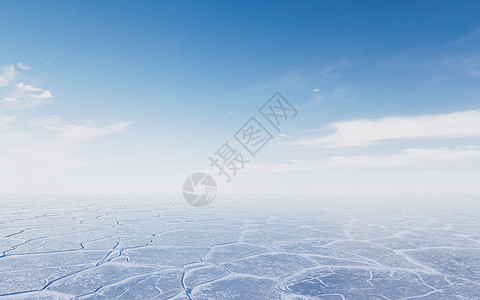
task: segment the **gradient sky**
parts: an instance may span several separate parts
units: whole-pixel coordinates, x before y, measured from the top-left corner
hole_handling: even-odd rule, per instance
[[[480,193],[480,2],[473,1],[264,1],[260,3],[220,1],[68,1],[2,1],[0,24],[0,193],[179,193],[184,180],[192,172],[205,171],[213,175],[222,193],[375,193]],[[244,124],[277,90],[298,109],[298,115],[284,124],[280,133],[227,184],[207,159]]]

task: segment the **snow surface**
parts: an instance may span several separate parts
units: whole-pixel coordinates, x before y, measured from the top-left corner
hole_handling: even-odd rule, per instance
[[[220,197],[206,208],[193,207],[177,197],[133,196],[4,196],[0,200],[0,295],[8,299],[300,299],[480,299],[480,199],[464,197],[437,198],[401,197],[358,197],[256,196]]]

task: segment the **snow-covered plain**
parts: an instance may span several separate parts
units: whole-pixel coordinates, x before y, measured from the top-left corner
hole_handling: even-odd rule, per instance
[[[424,198],[414,197],[339,197],[257,196],[219,197],[210,206],[203,208],[192,207],[178,197],[114,196],[8,196],[0,196],[0,295],[6,298],[27,299],[319,299],[480,299],[480,199],[465,197]]]

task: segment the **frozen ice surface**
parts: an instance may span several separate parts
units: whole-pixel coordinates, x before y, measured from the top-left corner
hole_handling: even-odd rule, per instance
[[[202,208],[192,207],[179,197],[113,196],[4,196],[0,200],[0,297],[8,299],[259,299],[480,299],[480,199],[472,197],[429,198],[409,197],[319,197],[257,196],[219,197],[209,206]]]

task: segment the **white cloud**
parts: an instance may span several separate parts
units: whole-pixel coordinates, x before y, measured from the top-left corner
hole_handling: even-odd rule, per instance
[[[3,87],[8,85],[12,82],[18,77],[18,73],[15,69],[15,66],[13,65],[9,65],[11,66],[4,67],[1,69],[0,76],[0,87]]]
[[[18,68],[22,70],[32,70],[32,67],[28,65],[25,65],[19,62],[17,65],[17,69]]]
[[[468,43],[476,40],[480,38],[480,27],[479,27],[461,37],[452,44],[458,45]]]
[[[94,126],[93,122],[87,120],[86,125],[74,125],[76,124],[60,125],[60,117],[57,115],[47,117],[34,119],[28,124],[53,131],[60,132],[60,138],[64,141],[69,141],[70,144],[79,142],[107,135],[121,132],[132,123],[130,122],[116,122],[103,127]]]
[[[25,133],[0,133],[0,169],[5,170],[9,170],[8,174],[16,176],[20,178],[29,178],[30,182],[25,182],[24,185],[33,184],[32,180],[40,175],[54,178],[78,168],[89,164],[89,160],[78,155],[76,150],[79,144],[99,137],[122,132],[126,127],[130,125],[130,122],[121,122],[115,123],[105,126],[92,126],[68,125],[60,126],[56,117],[51,119],[55,122],[47,121],[42,122],[38,120],[30,124],[43,127],[51,133],[50,135],[41,135]]]
[[[68,125],[62,128],[62,134],[61,138],[64,143],[71,144],[75,144],[83,141],[121,132],[132,123],[130,122],[120,122],[116,123],[113,123],[107,126],[103,127],[77,126],[79,125]]]
[[[329,66],[320,71],[322,77],[331,78],[337,76],[338,71],[346,69],[351,67],[351,64],[348,62],[342,62],[337,64]]]
[[[478,55],[471,55],[467,57],[466,57],[461,61],[461,65],[467,74],[476,77],[480,77],[480,56]]]
[[[355,167],[359,168],[372,167],[402,166],[411,165],[427,162],[457,162],[472,159],[480,159],[480,147],[467,147],[465,148],[437,148],[415,149],[405,149],[402,153],[388,156],[343,156],[331,157],[325,165],[327,167]]]
[[[28,109],[48,103],[51,99],[53,97],[50,91],[27,84],[24,82],[18,82],[19,72],[14,65],[10,65],[3,68],[0,74],[0,88],[2,88],[0,95],[0,112],[3,111],[21,110]],[[20,63],[16,66],[22,70],[27,70],[32,67]]]
[[[16,119],[17,116],[11,115],[0,115],[0,125],[8,123]]]
[[[287,164],[265,165],[250,165],[255,171],[279,173],[286,172],[311,171],[347,168],[347,169],[358,168],[390,167],[415,165],[430,162],[459,162],[474,159],[480,159],[480,146],[469,146],[471,147],[443,148],[404,149],[401,153],[392,155],[382,156],[333,156],[323,162],[319,162],[304,160],[293,160]]]
[[[443,72],[437,73],[435,77],[441,79],[449,78],[461,75],[466,75],[476,77],[480,77],[480,55],[477,53],[463,53],[465,54],[454,55],[443,58],[443,60],[435,63],[435,67]]]
[[[277,141],[285,139],[292,138],[295,136],[290,136],[283,133],[281,133],[277,135],[274,138],[275,141]]]
[[[320,90],[321,89],[317,88],[312,91],[314,92],[319,92]]]
[[[101,137],[122,132],[132,123],[130,122],[115,122],[103,127],[99,126],[93,126],[92,122],[88,121],[86,125],[76,125],[74,124],[60,125],[60,117],[56,115],[48,117],[36,119],[30,122],[31,125],[43,128],[48,130],[51,132],[56,132],[57,134],[53,139],[37,140],[31,138],[31,144],[42,145],[42,147],[67,150],[72,148],[82,142]]]
[[[15,147],[23,143],[25,139],[25,136],[21,134],[15,133],[0,133],[0,149],[4,148]],[[2,157],[5,158],[5,154],[3,154]]]
[[[457,138],[480,137],[480,110],[472,110],[470,111],[461,111],[447,114],[415,116],[411,117],[388,117],[377,120],[366,119],[352,120],[332,123],[325,127],[323,131],[333,131],[333,133],[324,136],[297,141],[292,143],[295,145],[312,146],[331,148],[370,146],[382,141],[404,139],[436,139]]]
[[[17,69],[12,65],[5,67],[0,75],[0,168],[0,185],[0,191],[25,192],[29,191],[42,190],[44,185],[48,185],[52,190],[66,176],[74,172],[95,172],[95,167],[91,165],[92,159],[90,155],[81,152],[80,144],[100,137],[123,132],[132,122],[117,122],[103,126],[99,126],[90,121],[82,125],[62,123],[60,117],[56,115],[45,117],[39,116],[32,120],[20,123],[19,121],[14,122],[16,115],[8,115],[4,112],[10,111],[31,109],[50,102],[53,96],[49,90],[36,87],[24,82],[19,82],[20,70],[27,70],[28,66],[18,64]],[[90,169],[83,168],[90,165]]]
[[[53,96],[49,90],[46,90],[29,85],[22,82],[18,82],[20,83],[15,83],[13,89],[6,94],[3,99],[0,100],[0,109],[5,111],[10,110],[18,110],[29,109],[35,107],[40,106],[49,102]]]
[[[54,130],[58,130],[60,129],[56,127],[60,122],[60,118],[58,115],[54,115],[52,116],[39,118],[32,120],[29,124],[34,126],[41,127],[47,129]]]

